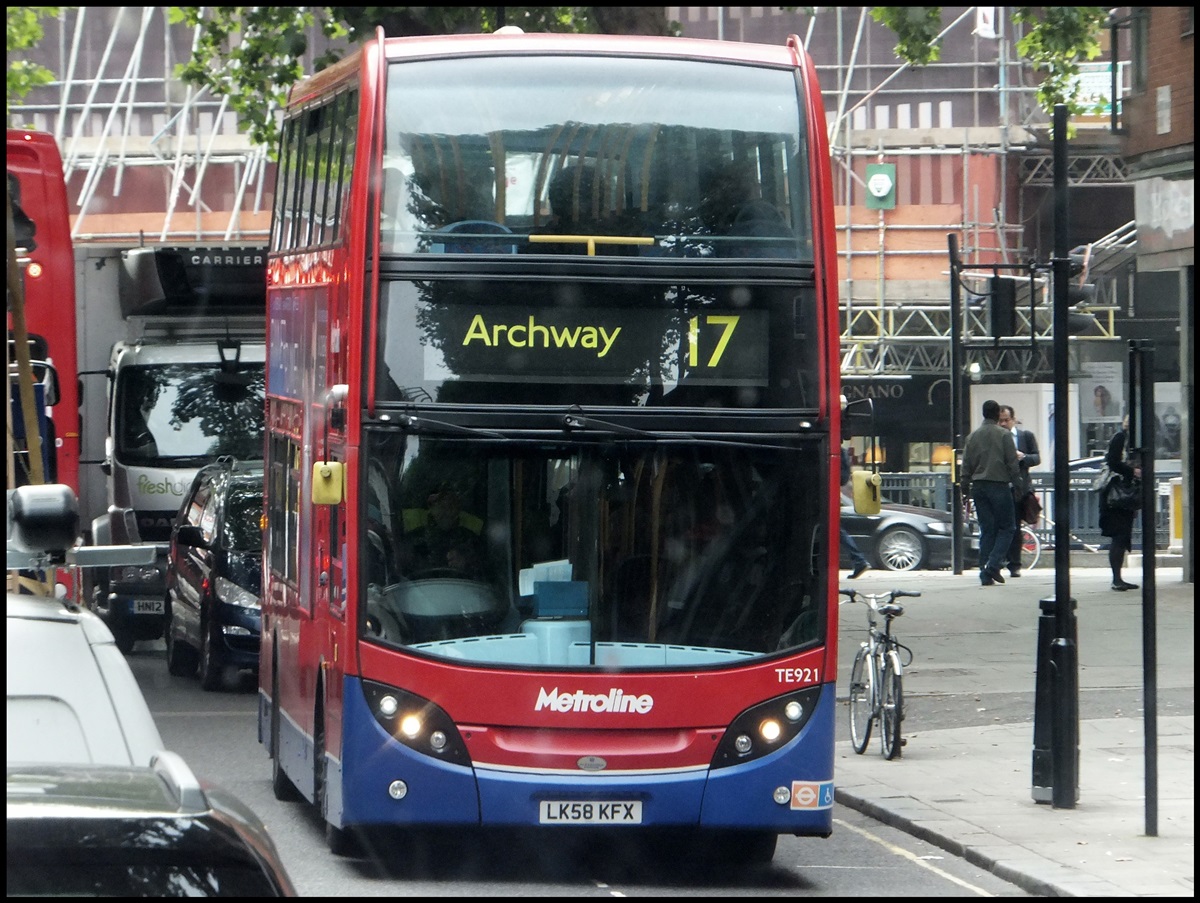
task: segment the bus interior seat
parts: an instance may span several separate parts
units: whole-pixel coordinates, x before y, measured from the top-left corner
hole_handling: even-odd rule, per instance
[[[762,199],[753,199],[740,207],[728,232],[729,239],[748,239],[741,241],[732,240],[721,243],[721,256],[732,257],[787,257],[796,256],[793,233],[780,212],[775,206]]]

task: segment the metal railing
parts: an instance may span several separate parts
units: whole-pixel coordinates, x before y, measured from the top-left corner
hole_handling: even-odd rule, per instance
[[[951,483],[949,473],[912,472],[908,473],[881,473],[881,493],[885,503],[908,505],[951,512]],[[1099,497],[1092,487],[1096,471],[1080,471],[1069,478],[1069,521],[1073,547],[1107,545],[1107,539],[1101,535]],[[1032,484],[1043,505],[1043,518],[1034,528],[1046,546],[1052,546],[1055,536],[1055,528],[1052,519],[1055,498],[1054,477],[1053,473],[1032,473]],[[1159,481],[1155,527],[1157,550],[1168,549],[1170,535],[1170,474],[1163,474],[1164,478]],[[1134,524],[1133,548],[1141,548],[1141,518]]]

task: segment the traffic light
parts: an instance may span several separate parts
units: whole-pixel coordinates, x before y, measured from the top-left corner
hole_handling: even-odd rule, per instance
[[[1017,331],[1016,290],[1016,280],[995,275],[990,281],[990,328],[992,337],[997,338],[1014,335]]]

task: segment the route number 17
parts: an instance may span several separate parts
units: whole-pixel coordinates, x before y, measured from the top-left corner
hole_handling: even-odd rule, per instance
[[[703,317],[705,324],[721,327],[721,331],[707,362],[703,366],[710,368],[717,367],[731,339],[740,319],[739,315],[713,315]],[[700,317],[693,317],[689,319],[688,342],[688,365],[694,367],[700,366]]]

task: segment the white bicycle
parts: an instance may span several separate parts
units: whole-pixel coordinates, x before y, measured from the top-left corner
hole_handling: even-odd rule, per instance
[[[889,760],[900,757],[904,741],[901,735],[901,723],[904,717],[902,679],[904,666],[912,662],[912,651],[899,642],[890,630],[892,621],[903,614],[904,608],[893,600],[900,597],[920,597],[920,592],[895,589],[880,593],[865,593],[850,589],[840,589],[839,593],[852,602],[861,600],[867,604],[868,639],[860,644],[852,666],[849,693],[850,732],[853,748],[857,754],[863,754],[869,742],[873,723],[879,721],[882,755]],[[882,630],[877,625],[878,614],[885,618]]]

